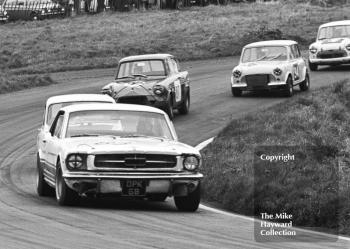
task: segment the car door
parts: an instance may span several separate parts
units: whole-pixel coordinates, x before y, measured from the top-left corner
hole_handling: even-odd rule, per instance
[[[46,156],[46,168],[44,168],[52,174],[55,174],[55,171],[57,160],[59,153],[59,146],[60,140],[62,137],[62,130],[64,117],[64,113],[60,111],[57,115],[50,129],[50,134],[47,139],[46,142],[45,154]]]
[[[179,72],[179,69],[177,61],[173,58],[169,58],[168,61],[170,71],[174,78],[174,90],[175,94],[174,98],[174,102],[173,102],[175,106],[181,104],[184,99],[184,97],[186,93],[186,81],[185,76],[184,74]]]
[[[297,44],[293,44],[292,46],[291,44],[291,52],[293,68],[292,70],[293,76],[294,84],[299,83],[302,79],[303,77],[302,72],[303,74],[303,69],[305,65],[305,63],[302,57],[301,58],[301,54]]]

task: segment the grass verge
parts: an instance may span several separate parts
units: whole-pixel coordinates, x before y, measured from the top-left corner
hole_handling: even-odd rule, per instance
[[[3,72],[0,71],[0,94],[7,93],[20,90],[31,88],[39,86],[45,86],[53,84],[57,83],[48,75],[44,74],[35,75],[37,74],[27,75],[13,75]]]
[[[333,20],[347,19],[350,15],[350,9],[345,6],[326,8],[299,3],[281,1],[281,4],[236,4],[225,6],[194,7],[181,11],[173,11],[157,10],[144,12],[124,13],[108,12],[96,15],[88,15],[60,20],[56,19],[33,22],[19,22],[2,25],[0,35],[0,67],[17,74],[40,73],[96,68],[114,67],[119,59],[124,56],[147,53],[171,53],[175,55],[181,60],[191,60],[236,55],[240,53],[243,46],[250,42],[267,39],[282,39],[286,38],[298,40],[305,48],[315,39],[318,26],[323,23]]]
[[[212,144],[203,150],[203,172],[205,176],[203,183],[203,189],[204,198],[209,202],[220,203],[224,208],[241,214],[258,216],[262,210],[267,210],[272,213],[290,212],[296,219],[293,223],[300,226],[317,227],[326,228],[333,232],[339,231],[340,233],[350,235],[350,136],[350,87],[346,80],[335,84],[331,87],[324,88],[294,98],[281,104],[231,122],[219,134]],[[262,182],[254,178],[253,160],[255,147],[266,146],[296,146],[300,149],[301,153],[305,152],[304,148],[310,148],[307,158],[299,168],[294,168],[290,171],[288,181],[283,173],[273,178],[267,178],[268,182],[254,186],[254,182]],[[330,166],[336,169],[339,185],[333,192],[325,191],[330,186],[338,183],[327,180],[327,170]],[[311,183],[311,187],[307,190],[300,188],[305,183]],[[310,199],[316,200],[310,204]]]

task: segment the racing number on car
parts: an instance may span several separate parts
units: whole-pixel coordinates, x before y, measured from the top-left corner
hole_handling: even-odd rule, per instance
[[[181,100],[182,96],[181,95],[181,85],[180,80],[176,80],[175,82],[174,80],[175,94],[175,98],[176,102],[182,101]]]

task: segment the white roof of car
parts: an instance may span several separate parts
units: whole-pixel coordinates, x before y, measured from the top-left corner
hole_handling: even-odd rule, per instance
[[[110,105],[112,104],[107,104],[100,103],[96,104],[80,104],[67,106],[61,109],[62,110],[69,113],[73,112],[82,111],[106,110],[117,111],[133,111],[150,112],[154,113],[165,114],[163,111],[157,108],[152,107],[143,105],[131,104],[121,104],[121,103]]]
[[[288,40],[270,40],[268,41],[264,41],[252,43],[245,46],[244,48],[254,47],[265,46],[288,46],[293,45],[298,43],[296,41]]]
[[[337,21],[326,23],[321,25],[320,28],[332,26],[346,25],[350,25],[350,20],[344,20],[342,21]]]
[[[147,54],[143,55],[138,55],[125,57],[119,61],[121,62],[130,61],[145,60],[158,59],[162,60],[168,57],[172,57],[172,55],[168,54]]]
[[[47,99],[46,105],[48,106],[52,104],[59,103],[71,102],[86,101],[106,102],[115,103],[114,99],[111,97],[107,95],[99,94],[69,94],[65,95],[60,95],[51,97]]]

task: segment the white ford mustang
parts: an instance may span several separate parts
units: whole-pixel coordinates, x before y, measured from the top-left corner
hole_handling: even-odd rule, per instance
[[[203,175],[198,172],[201,162],[201,156],[197,149],[179,142],[172,123],[166,114],[161,110],[148,106],[124,104],[84,104],[82,105],[71,105],[60,109],[44,139],[43,143],[38,149],[38,164],[37,191],[39,195],[48,195],[55,189],[56,199],[60,205],[68,205],[75,204],[81,196],[111,194],[139,198],[147,198],[155,200],[164,200],[168,196],[174,196],[176,206],[179,210],[190,211],[195,211],[198,207],[200,200],[200,181]]]
[[[288,98],[293,95],[293,87],[298,84],[302,91],[309,90],[310,82],[308,71],[304,60],[301,55],[297,42],[288,40],[275,40],[271,41],[258,42],[246,45],[243,49],[239,65],[233,69],[231,79],[231,88],[233,96],[241,96],[242,91],[267,90],[282,90]]]
[[[350,20],[346,20],[344,21],[340,21],[328,23],[324,24],[319,27],[317,38],[315,43],[311,44],[309,50],[309,64],[310,70],[315,71],[317,70],[319,65],[337,65],[350,63]]]

